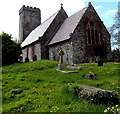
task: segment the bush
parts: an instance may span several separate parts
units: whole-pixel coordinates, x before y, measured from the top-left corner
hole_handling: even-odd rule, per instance
[[[2,33],[1,35],[0,33],[0,37],[2,40],[2,64],[3,66],[6,65],[12,64],[18,62],[18,59],[21,53],[21,48],[19,43],[17,43],[12,40],[10,39],[12,39],[11,35],[10,35],[6,33]]]

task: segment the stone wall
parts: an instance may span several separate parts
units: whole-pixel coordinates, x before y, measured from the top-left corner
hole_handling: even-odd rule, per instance
[[[48,28],[44,35],[40,38],[41,46],[41,56],[42,54],[41,59],[49,59],[49,53],[48,50],[50,50],[46,47],[49,42],[51,39],[52,37],[53,39],[53,37],[64,21],[67,17],[67,15],[64,10],[65,9],[61,9],[51,24]]]
[[[19,41],[21,42],[25,40],[25,39],[33,29],[35,29],[39,24],[40,26],[41,20],[41,13],[39,8],[33,7],[35,8],[31,7],[27,6],[27,8],[24,4],[23,6],[19,11],[19,16],[20,14],[19,19]]]
[[[95,62],[98,57],[101,56],[102,51],[106,52],[108,57],[108,55],[110,55],[111,48],[110,43],[110,36],[103,23],[94,9],[93,6],[89,6],[89,7],[80,21],[77,26],[75,30],[70,35],[71,38],[68,40],[61,42],[48,46],[49,41],[51,40],[61,25],[67,17],[67,15],[63,9],[61,9],[54,20],[48,28],[44,35],[40,38],[40,43],[35,43],[35,48],[34,55],[33,53],[33,49],[32,44],[29,46],[23,49],[23,61],[25,61],[25,59],[27,56],[27,52],[28,50],[28,55],[29,61],[33,61],[33,55],[37,56],[37,60],[45,59],[56,60],[54,61],[59,61],[59,57],[58,52],[61,50],[65,51],[64,52],[63,61],[72,64],[76,64],[84,62]],[[91,37],[91,39],[94,39],[100,41],[96,43],[93,43],[92,41],[91,45],[88,41],[88,34],[87,29],[88,23],[92,22],[90,21],[94,22],[95,29],[94,30],[96,29],[98,33],[97,34],[95,38]],[[101,43],[102,41],[106,43],[106,45],[105,43],[106,48],[103,48],[103,44]],[[100,52],[101,53],[96,53],[96,52]],[[94,34],[95,36],[95,33]]]
[[[23,62],[25,62],[25,59],[28,58],[30,60],[28,61],[33,61],[33,57],[35,54],[37,58],[37,60],[41,60],[41,46],[39,42],[37,42],[34,44],[26,47],[22,50]],[[35,50],[33,51],[35,51],[33,56],[32,54],[32,46],[35,45]],[[27,58],[27,54],[28,52],[28,56]]]
[[[92,6],[88,8],[88,9],[80,21],[75,30],[71,35],[72,39],[73,47],[73,53],[74,51],[73,57],[73,61],[76,65],[76,63],[87,62],[96,62],[99,57],[101,53],[102,53],[104,52],[97,53],[95,52],[103,51],[107,53],[107,56],[110,56],[110,52],[111,48],[110,43],[110,36],[103,23],[96,12]],[[98,44],[90,44],[89,46],[87,39],[87,33],[86,28],[87,30],[87,24],[91,21],[95,22],[95,28],[97,29],[98,33],[99,34],[101,35],[100,40]],[[106,48],[103,47],[102,41],[106,43],[105,46]]]
[[[104,25],[102,29],[103,33],[103,41],[107,42],[106,43],[106,47],[105,45],[106,49],[106,51],[107,55],[106,60],[109,60],[107,61],[111,60],[112,57],[111,52],[111,44],[110,37],[112,37],[108,34],[108,30],[107,32],[105,28]]]
[[[76,29],[72,35],[72,39],[73,49],[74,54],[73,55],[73,60],[74,64],[83,62],[85,58],[85,54],[86,52],[84,47],[85,45],[84,31],[84,27],[83,29],[84,25],[81,23],[79,23],[77,27],[76,28]]]
[[[49,58],[50,60],[59,61],[59,56],[58,52],[61,50],[65,51],[64,52],[63,59],[64,62],[72,64],[73,62],[73,47],[71,41],[71,40],[63,42],[57,44],[51,45],[49,48]]]
[[[58,53],[61,48],[65,53],[65,55],[63,57],[64,62],[78,64],[78,63],[87,62],[97,62],[99,57],[101,56],[102,51],[104,51],[108,53],[108,55],[111,49],[110,46],[110,36],[108,32],[103,24],[103,23],[92,6],[88,8],[88,9],[78,24],[76,28],[70,36],[72,38],[68,41],[66,41],[56,44],[55,44],[49,47],[49,58],[50,60],[54,60],[58,61],[59,59]],[[91,21],[93,21],[95,23],[95,27],[100,35],[101,35],[98,44],[94,43],[90,44],[88,44],[87,37],[87,30],[86,32],[87,24]],[[102,41],[106,42],[106,47],[108,47],[104,49],[103,46]],[[98,52],[101,51],[100,53],[95,53]],[[95,38],[99,38],[100,37],[97,37]]]

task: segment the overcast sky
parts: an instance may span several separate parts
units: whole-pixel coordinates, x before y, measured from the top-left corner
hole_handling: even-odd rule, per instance
[[[29,6],[36,7],[41,9],[41,16],[42,22],[48,18],[53,14],[60,9],[60,4],[63,3],[63,6],[65,10],[69,16],[73,14],[78,11],[84,7],[88,5],[88,1],[86,0],[87,2],[80,0],[1,0],[0,3],[0,15],[1,13],[0,22],[0,33],[4,32],[3,31],[9,34],[13,34],[11,35],[15,38],[18,38],[19,30],[19,9],[24,5]],[[113,2],[109,2],[109,0],[106,1],[108,2],[95,2],[95,0],[92,2],[92,0],[91,1],[92,3],[95,8],[97,11],[100,17],[104,22],[104,24],[108,27],[113,24],[113,17],[115,13],[117,10],[117,0],[116,0]]]

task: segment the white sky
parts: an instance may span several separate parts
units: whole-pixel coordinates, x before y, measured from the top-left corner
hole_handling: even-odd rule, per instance
[[[19,34],[19,9],[24,5],[29,6],[36,7],[41,9],[41,16],[42,22],[56,12],[60,9],[60,4],[63,3],[63,6],[66,12],[69,13],[82,9],[84,6],[85,8],[84,2],[81,1],[83,0],[1,0],[0,3],[0,15],[1,13],[0,22],[0,33],[4,32],[3,31],[9,34],[12,34],[12,37],[18,38]]]

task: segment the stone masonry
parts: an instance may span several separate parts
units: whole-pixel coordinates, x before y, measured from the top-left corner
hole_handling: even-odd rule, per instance
[[[39,25],[41,24],[41,12],[39,8],[33,7],[35,8],[31,7],[27,6],[27,8],[24,4],[23,6],[19,11],[19,16],[20,14],[19,21],[19,41],[22,42],[23,42],[25,38],[29,35],[29,33]]]
[[[85,62],[96,62],[98,57],[106,60],[106,59],[110,58],[111,45],[110,42],[110,35],[107,30],[99,16],[96,12],[94,8],[90,2],[88,6],[89,7],[86,7],[81,10],[75,14],[69,17],[67,15],[65,11],[62,6],[60,10],[54,14],[44,22],[40,25],[41,21],[40,11],[38,8],[34,8],[23,6],[20,10],[19,12],[20,16],[20,39],[21,41],[25,39],[26,40],[22,42],[25,44],[26,43],[22,48],[23,59],[23,63],[28,57],[29,61],[30,61],[46,59],[52,60],[59,61],[59,56],[58,52],[61,50],[64,51],[63,60],[63,61],[71,64],[75,64]],[[32,39],[29,38],[33,38],[38,37],[37,40],[32,40],[34,41],[29,44],[26,42]],[[32,31],[33,37],[30,37],[32,36],[28,34]],[[41,37],[39,33],[39,32],[44,33]],[[42,32],[42,30],[46,30],[44,31]],[[38,27],[36,30],[37,25]],[[34,31],[31,30],[35,29]]]

